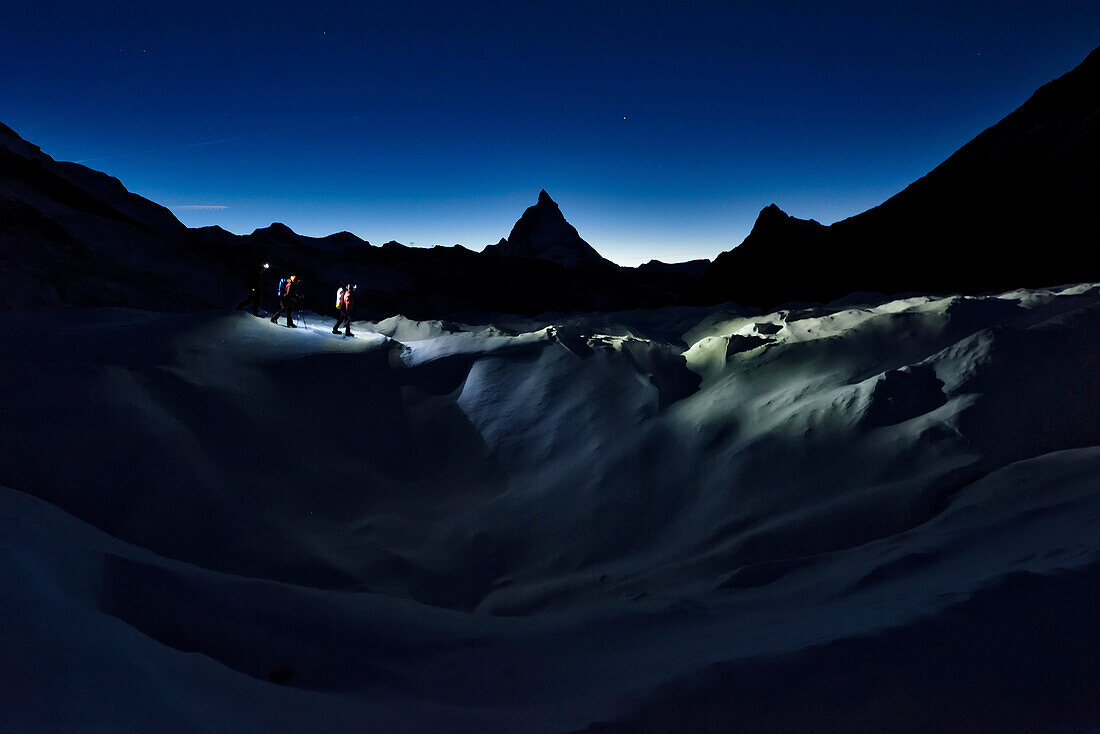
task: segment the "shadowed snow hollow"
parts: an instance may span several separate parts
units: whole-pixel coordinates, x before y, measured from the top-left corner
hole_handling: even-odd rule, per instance
[[[336,338],[316,317],[294,331],[242,314],[163,315],[119,310],[86,311],[58,327],[37,313],[5,313],[0,478],[11,536],[2,548],[17,557],[6,592],[89,628],[103,626],[102,614],[159,643],[166,677],[185,681],[201,673],[172,654],[197,651],[232,670],[241,697],[258,707],[270,684],[297,688],[302,712],[320,707],[327,692],[370,690],[389,712],[412,700],[430,706],[406,730],[456,729],[558,731],[627,718],[647,701],[656,717],[677,709],[663,686],[681,679],[706,688],[701,666],[723,663],[722,681],[745,663],[913,623],[990,588],[994,599],[1017,572],[1043,576],[1075,568],[1095,578],[1100,437],[1100,288],[1088,285],[972,298],[923,297],[762,313],[711,308],[578,316],[548,322],[505,316],[481,325],[391,319],[356,324],[357,339]],[[27,579],[54,578],[67,607]],[[28,631],[16,653],[32,655],[45,638]],[[344,725],[359,715],[342,709],[328,714]],[[42,674],[41,686],[64,686],[64,678]],[[50,533],[68,538],[51,552]],[[74,520],[25,495],[57,505]]]

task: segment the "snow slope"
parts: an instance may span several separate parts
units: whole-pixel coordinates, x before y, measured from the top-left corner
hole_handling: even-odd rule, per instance
[[[66,323],[45,312],[1,313],[0,448],[0,718],[16,731],[96,730],[675,731],[1084,731],[1100,725],[1100,637],[1092,621],[1100,598],[1100,286],[1084,285],[977,297],[851,298],[835,304],[758,313],[732,307],[568,316],[544,321],[502,316],[489,325],[412,321],[357,322],[358,339],[336,338],[316,315],[295,331],[240,313],[164,314],[106,309],[71,312]]]

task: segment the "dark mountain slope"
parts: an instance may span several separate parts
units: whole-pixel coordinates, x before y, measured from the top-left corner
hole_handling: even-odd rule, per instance
[[[331,297],[338,284],[350,281],[359,285],[359,317],[382,318],[400,313],[413,318],[432,318],[489,312],[533,315],[551,311],[600,311],[658,307],[683,303],[684,297],[698,282],[697,278],[679,272],[653,272],[605,267],[568,267],[545,259],[479,254],[461,246],[424,248],[391,243],[381,246],[356,245],[339,250],[317,247],[314,238],[266,237],[266,229],[240,237],[212,227],[192,231],[196,247],[233,272],[247,273],[262,262],[271,262],[267,283],[263,284],[264,298],[273,306],[275,283],[280,276],[293,272],[303,279],[307,306],[323,313],[331,310]]]
[[[786,216],[773,205],[763,210],[751,234],[739,247],[718,256],[704,277],[706,300],[731,299],[750,304],[770,305],[789,300],[828,300],[856,291],[902,292],[906,291],[975,292],[1100,279],[1096,263],[1100,224],[1095,212],[1100,191],[1100,48],[1075,69],[1042,87],[1021,107],[962,147],[941,165],[878,207],[828,227]]]
[[[77,164],[56,161],[0,123],[0,286],[0,307],[35,307],[65,305],[131,305],[154,309],[207,308],[224,298],[230,281],[186,247],[187,229],[165,208],[128,191],[117,179]]]

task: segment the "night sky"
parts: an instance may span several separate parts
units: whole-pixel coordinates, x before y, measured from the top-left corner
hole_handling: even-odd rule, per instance
[[[793,215],[831,223],[882,202],[1025,101],[1035,88],[1074,67],[1100,42],[1100,2],[830,3],[709,3],[529,2],[292,3],[0,2],[0,119],[57,159],[79,161],[120,178],[129,189],[166,205],[188,226],[217,224],[240,234],[279,220],[310,236],[347,229],[377,244],[393,239],[419,245],[460,243],[475,249],[499,240],[545,187],[586,240],[619,264],[710,257],[742,241],[760,209],[772,201]]]

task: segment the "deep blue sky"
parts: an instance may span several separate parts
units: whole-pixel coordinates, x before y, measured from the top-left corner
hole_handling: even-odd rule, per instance
[[[1035,88],[1075,66],[1100,42],[1100,1],[902,3],[470,2],[216,2],[0,2],[0,119],[57,159],[80,161],[118,177],[129,189],[168,206],[190,227],[216,223],[241,234],[278,220],[311,236],[347,229],[374,242],[460,243],[476,249],[499,239],[545,187],[583,236],[606,256],[620,263],[711,257],[743,240],[760,208],[773,201],[791,214],[831,223],[882,202],[1025,101]]]

